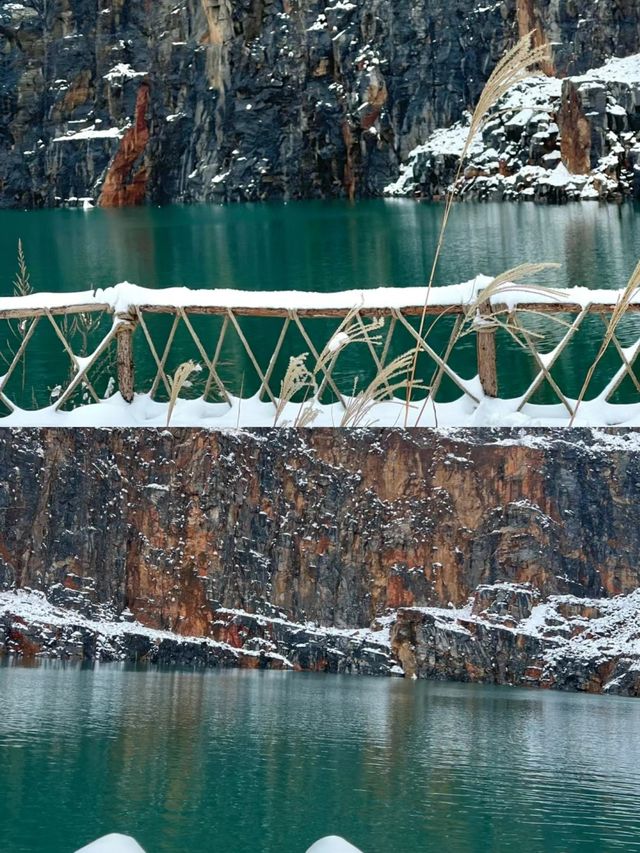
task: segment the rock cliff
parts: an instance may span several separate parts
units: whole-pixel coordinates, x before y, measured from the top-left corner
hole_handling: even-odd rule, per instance
[[[50,625],[45,633],[28,629],[30,619],[5,601],[5,618],[0,620],[0,649],[20,652],[85,653],[89,656],[148,655],[159,643],[182,660],[172,643],[188,637],[190,655],[200,642],[220,644],[222,661],[238,664],[237,649],[264,663],[341,671],[388,672],[398,664],[420,675],[462,677],[501,681],[505,667],[489,672],[463,652],[456,652],[457,661],[427,665],[420,633],[430,621],[424,610],[448,608],[451,617],[438,616],[437,625],[474,619],[512,633],[531,616],[532,603],[574,599],[616,601],[640,588],[640,535],[636,523],[640,483],[640,451],[635,433],[626,438],[587,430],[547,431],[523,438],[509,431],[269,430],[247,432],[6,430],[0,441],[0,591],[44,595],[44,603],[74,615],[66,629],[61,615],[38,616],[38,625]],[[96,645],[94,625],[115,622],[132,624],[133,642],[105,627],[105,640]],[[501,645],[507,673],[515,670],[520,640]],[[521,661],[521,671],[530,670],[547,635]],[[522,592],[504,602],[493,590],[513,584]],[[571,686],[568,677],[555,676],[555,686]]]
[[[75,203],[84,199],[107,205],[187,201],[375,195],[398,176],[399,164],[437,127],[451,125],[475,100],[496,61],[519,35],[535,29],[538,40],[554,44],[553,69],[560,75],[583,72],[613,55],[624,56],[640,50],[640,6],[633,0],[592,4],[582,0],[505,0],[491,4],[480,0],[356,0],[125,0],[27,0],[0,5],[0,205],[25,207]]]

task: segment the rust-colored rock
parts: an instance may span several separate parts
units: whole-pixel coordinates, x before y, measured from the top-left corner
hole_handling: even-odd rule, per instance
[[[147,119],[150,89],[148,82],[143,82],[138,92],[133,126],[125,132],[117,152],[109,167],[99,200],[99,205],[103,207],[118,207],[139,205],[145,202],[148,176],[148,168],[144,158],[150,134]]]
[[[186,635],[211,636],[220,607],[260,612],[273,607],[291,619],[339,627],[364,627],[391,606],[462,606],[479,586],[503,581],[529,585],[541,596],[566,593],[595,599],[630,592],[640,585],[640,534],[636,522],[639,501],[640,453],[597,449],[597,435],[574,429],[570,445],[563,432],[549,433],[548,445],[496,444],[497,432],[481,430],[444,436],[435,431],[337,430],[227,432],[131,430],[26,430],[6,433],[0,444],[0,586],[47,590],[56,585],[84,589],[93,600],[122,610],[126,607],[145,625]],[[526,605],[505,604],[508,614]]]
[[[588,175],[591,169],[591,125],[583,110],[582,102],[578,88],[568,80],[563,83],[561,107],[558,114],[558,123],[561,135],[561,149],[562,161],[570,173],[578,175]]]
[[[521,38],[533,32],[533,43],[536,47],[550,43],[545,33],[542,21],[542,17],[536,8],[535,0],[516,0],[516,17],[518,28],[519,37]],[[542,64],[542,70],[549,76],[555,76],[556,72],[554,64],[552,60]]]

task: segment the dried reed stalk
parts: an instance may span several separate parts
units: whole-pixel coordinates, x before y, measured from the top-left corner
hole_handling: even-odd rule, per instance
[[[489,111],[511,87],[532,74],[532,69],[551,60],[550,45],[534,45],[535,30],[520,39],[517,43],[500,61],[490,76],[482,92],[471,119],[470,125],[453,183],[447,194],[444,215],[433,260],[418,332],[420,338],[423,334],[427,307],[442,249],[455,194],[455,188],[461,176],[469,149],[477,133],[481,130]],[[415,382],[415,375],[420,346],[416,340],[407,386],[407,403],[405,417],[405,427],[407,422],[410,403]]]
[[[349,311],[320,354],[314,369],[314,375],[321,371],[326,371],[328,366],[344,348],[353,343],[369,343],[373,345],[381,343],[381,337],[370,334],[384,328],[385,318],[374,318],[367,324],[357,318],[361,306],[356,306]]]
[[[276,426],[287,405],[299,391],[312,389],[317,391],[317,387],[314,375],[309,369],[306,364],[309,353],[304,353],[298,356],[291,357],[284,377],[281,384],[281,388],[274,419],[274,426]]]
[[[169,426],[172,415],[180,393],[183,387],[189,387],[189,378],[195,372],[201,370],[201,366],[190,360],[181,364],[176,370],[173,377],[169,377],[169,382],[171,391],[167,416],[167,427]]]
[[[20,238],[18,244],[18,270],[13,284],[14,296],[25,296],[30,294],[33,290],[30,281],[30,275],[27,266],[22,241]]]
[[[514,284],[523,278],[529,276],[533,276],[550,269],[559,269],[561,264],[553,262],[541,262],[539,263],[525,263],[504,272],[497,276],[484,288],[478,294],[475,300],[469,307],[467,316],[475,316],[480,306],[489,301],[495,296],[505,292],[513,293],[513,292],[539,296],[544,298],[550,296],[559,300],[564,295],[559,291],[528,283]]]
[[[407,387],[408,380],[407,376],[412,357],[412,350],[397,357],[379,371],[367,388],[350,399],[344,412],[340,426],[345,427],[349,426],[354,427],[359,426],[370,411],[377,403],[381,402],[396,391]]]

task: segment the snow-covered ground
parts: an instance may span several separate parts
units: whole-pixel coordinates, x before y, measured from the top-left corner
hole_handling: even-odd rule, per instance
[[[66,643],[67,647],[77,645],[77,652],[82,653],[82,631],[96,637],[96,656],[111,660],[126,659],[122,641],[132,638],[140,638],[156,646],[166,641],[179,646],[198,646],[205,649],[210,653],[232,659],[239,659],[240,655],[259,658],[261,652],[249,649],[240,650],[228,644],[207,638],[181,635],[168,631],[146,627],[139,622],[111,612],[106,608],[92,618],[76,611],[52,604],[42,592],[30,590],[0,592],[0,620],[4,618],[19,626],[24,625],[36,628],[39,633],[38,639],[44,641],[42,655],[48,657],[48,641],[57,648]],[[281,655],[270,651],[268,657],[278,661],[282,668],[291,668],[291,664]]]
[[[246,637],[243,647],[237,648],[208,638],[183,636],[170,632],[148,628],[135,621],[114,615],[91,618],[49,602],[43,593],[26,590],[0,592],[0,624],[15,641],[15,632],[25,632],[30,643],[40,644],[37,654],[43,657],[84,656],[83,642],[89,635],[95,639],[95,657],[104,660],[126,659],[131,652],[131,638],[143,638],[156,646],[168,641],[178,647],[197,649],[197,655],[209,654],[215,659],[239,666],[239,656],[269,658],[281,669],[295,669],[293,661],[301,648],[321,648],[320,658],[332,654],[359,660],[360,666],[353,664],[347,670],[400,676],[403,672],[392,651],[392,632],[399,613],[406,611],[423,613],[431,619],[444,638],[449,630],[469,634],[473,624],[539,640],[541,645],[542,680],[559,672],[586,671],[612,660],[621,665],[615,672],[640,674],[640,590],[608,599],[589,599],[566,595],[554,595],[543,601],[532,586],[504,582],[479,587],[465,607],[411,607],[389,612],[368,629],[345,629],[293,623],[284,618],[262,616],[238,610],[216,610],[217,624],[240,629],[233,634]],[[616,692],[616,673],[604,691]]]
[[[525,429],[568,426],[571,417],[563,405],[526,405],[518,412],[522,398],[502,400],[485,397],[477,379],[465,383],[480,399],[477,403],[465,395],[450,403],[414,402],[408,409],[402,399],[373,404],[355,427],[398,427],[512,427]],[[303,405],[289,402],[276,420],[274,404],[254,398],[233,398],[229,403],[209,403],[200,398],[193,400],[178,400],[170,420],[170,426],[211,429],[292,427],[303,412],[311,407],[316,415],[311,424],[313,428],[343,426],[344,410],[340,403],[325,405],[310,401]],[[18,409],[0,420],[0,427],[25,427],[127,428],[140,427],[167,428],[168,404],[154,401],[147,394],[138,394],[130,405],[118,393],[106,400],[80,406],[70,411],[56,411],[53,406],[33,411]],[[573,427],[613,427],[640,428],[640,404],[610,404],[599,398],[581,403]]]
[[[531,595],[535,601],[537,594],[530,586],[504,582],[480,588],[464,608],[413,608],[433,617],[443,630],[450,629],[469,633],[470,626],[475,623],[489,627],[495,626],[523,637],[532,637],[542,641],[542,680],[561,670],[576,671],[583,669],[593,669],[608,661],[622,661],[626,672],[637,672],[640,678],[640,588],[629,594],[606,599],[590,599],[567,595],[555,595],[533,606],[529,615],[522,620],[510,613],[505,617],[489,611],[478,612],[478,593],[486,588],[494,599],[498,593]],[[614,678],[604,685],[604,692],[615,692],[618,678]]]
[[[286,618],[270,617],[222,608],[216,611],[216,621],[212,627],[224,629],[236,625],[246,628],[246,639],[241,647],[207,638],[184,635],[148,627],[133,619],[130,613],[117,614],[110,609],[79,598],[77,592],[69,606],[54,604],[41,591],[21,590],[0,591],[0,653],[2,648],[4,628],[5,650],[21,655],[24,644],[15,634],[26,634],[28,646],[39,656],[47,658],[83,658],[86,654],[85,641],[91,641],[91,659],[110,662],[135,659],[156,660],[158,649],[165,648],[169,654],[159,656],[170,662],[183,659],[196,663],[246,666],[258,661],[272,668],[288,671],[298,667],[300,655],[311,645],[320,657],[340,657],[335,666],[336,671],[363,672],[371,674],[401,674],[391,653],[390,627],[394,619],[393,613],[377,621],[374,628],[338,628],[292,622]]]

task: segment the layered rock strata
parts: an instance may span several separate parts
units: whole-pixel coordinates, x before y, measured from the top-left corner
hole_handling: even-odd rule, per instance
[[[399,672],[428,676],[601,690],[634,665],[636,637],[627,631],[624,650],[608,650],[621,664],[593,676],[571,677],[574,647],[569,645],[561,676],[548,667],[536,681],[532,670],[587,618],[578,606],[574,622],[556,630],[539,627],[565,600],[599,601],[624,615],[616,629],[609,620],[588,626],[594,636],[615,636],[638,622],[635,609],[623,605],[640,585],[640,539],[636,523],[640,483],[640,438],[637,433],[549,430],[523,435],[512,431],[266,430],[243,432],[112,430],[6,430],[0,445],[0,648],[10,653],[114,659],[196,660],[201,642],[203,662],[368,673]],[[43,610],[19,602],[30,595],[39,595]],[[500,599],[503,584],[516,585],[517,593]],[[600,643],[593,659],[606,654]]]

